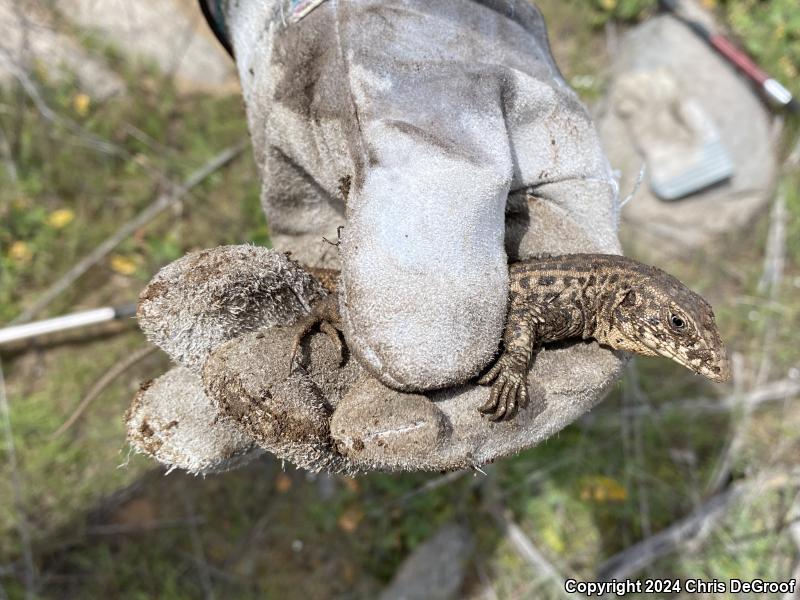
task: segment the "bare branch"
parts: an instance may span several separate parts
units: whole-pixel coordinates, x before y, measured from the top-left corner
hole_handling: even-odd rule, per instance
[[[506,536],[512,547],[523,560],[528,563],[541,579],[553,583],[552,590],[559,590],[561,596],[570,597],[565,591],[563,585],[566,579],[537,546],[511,518],[503,503],[501,492],[498,487],[494,470],[490,468],[488,476],[483,479],[481,486],[484,491],[484,500],[486,508]]]
[[[691,414],[699,414],[729,412],[743,406],[748,406],[755,410],[763,405],[800,395],[800,379],[792,376],[773,381],[752,389],[739,396],[732,394],[719,400],[706,397],[700,397],[669,402],[656,407],[641,405],[626,407],[621,411],[612,413],[599,412],[595,415],[591,414],[587,415],[586,420],[590,421],[596,418],[611,417],[636,417],[647,416],[651,418],[658,418],[675,411],[684,412]]]
[[[214,600],[215,596],[211,577],[206,559],[202,541],[198,528],[196,524],[197,518],[194,507],[194,503],[189,490],[182,487],[180,493],[183,498],[187,514],[187,521],[189,524],[189,531],[194,561],[197,567],[199,578],[206,600]]]
[[[127,355],[108,370],[95,382],[70,416],[52,435],[50,439],[55,439],[59,437],[79,419],[93,401],[98,397],[121,375],[133,366],[157,350],[157,347],[148,344]]]
[[[46,290],[36,302],[17,317],[12,323],[26,322],[38,314],[93,266],[103,259],[119,244],[166,209],[174,205],[192,189],[213,173],[228,164],[241,154],[247,146],[247,142],[242,142],[222,151],[190,175],[181,185],[166,193],[159,195],[152,203],[105,240]]]
[[[79,125],[73,121],[56,113],[47,105],[34,82],[25,71],[4,48],[0,47],[0,57],[7,65],[40,114],[45,120],[62,127],[74,134],[86,146],[107,154],[120,154],[119,148],[114,144],[100,138],[86,131]]]
[[[658,533],[631,546],[604,562],[598,569],[598,579],[606,580],[630,578],[657,560],[674,552],[692,541],[699,535],[710,530],[725,514],[734,501],[751,491],[762,493],[766,490],[798,484],[800,472],[794,471],[764,472],[756,479],[739,483],[710,498],[689,515]]]
[[[0,421],[2,421],[3,432],[6,439],[5,449],[10,473],[10,481],[14,494],[13,506],[16,518],[16,524],[22,550],[22,555],[25,568],[24,581],[26,593],[25,597],[29,599],[35,597],[35,590],[36,572],[33,557],[29,524],[27,519],[22,490],[22,484],[18,467],[16,449],[10,416],[10,410],[7,397],[2,365],[0,360]]]
[[[566,579],[545,556],[519,526],[514,522],[505,514],[499,514],[497,518],[503,527],[506,534],[512,546],[521,558],[522,558],[540,575],[556,584],[558,588],[563,590],[563,583]],[[570,597],[564,592],[564,597]]]

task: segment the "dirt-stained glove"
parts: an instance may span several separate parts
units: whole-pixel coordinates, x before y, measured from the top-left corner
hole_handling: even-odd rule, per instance
[[[350,356],[340,368],[331,341],[314,335],[304,357],[305,370],[289,372],[288,355],[295,329],[272,326],[293,322],[325,291],[280,253],[244,247],[219,248],[181,259],[160,273],[143,293],[139,317],[144,331],[179,363],[200,374],[217,423],[232,424],[261,447],[305,467],[348,471],[378,469],[449,469],[484,463],[544,440],[592,407],[616,377],[620,359],[593,343],[541,352],[530,374],[531,406],[510,422],[490,423],[476,411],[490,392],[473,381],[496,353],[505,317],[508,262],[541,253],[617,252],[617,189],[588,115],[551,60],[542,16],[525,1],[326,1],[299,18],[309,3],[242,0],[227,5],[226,21],[240,72],[255,152],[264,183],[263,200],[275,246],[306,265],[341,268],[340,305]],[[137,407],[153,411],[166,403],[155,385],[139,394]],[[172,439],[154,430],[151,418],[145,431],[168,448]],[[345,225],[338,248],[324,241],[336,239],[338,226]],[[252,449],[231,454],[238,461]]]

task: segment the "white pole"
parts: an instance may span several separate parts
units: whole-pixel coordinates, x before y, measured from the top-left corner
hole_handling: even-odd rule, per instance
[[[0,329],[0,345],[46,334],[95,324],[110,321],[122,316],[121,311],[112,307],[106,307],[92,310],[83,311],[53,318]]]

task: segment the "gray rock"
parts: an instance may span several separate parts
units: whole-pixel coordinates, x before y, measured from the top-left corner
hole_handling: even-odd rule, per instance
[[[104,100],[125,90],[125,83],[99,57],[90,55],[81,44],[70,36],[62,24],[58,23],[51,11],[42,3],[26,2],[23,8],[20,3],[9,0],[0,0],[0,84],[12,81],[33,62],[45,69],[48,77],[55,81],[64,81],[69,75],[74,75],[77,81],[77,91],[86,93],[94,100]]]
[[[681,153],[693,131],[683,116],[700,110],[709,117],[734,162],[735,174],[730,181],[682,200],[667,202],[657,199],[648,186],[643,186],[624,209],[622,235],[634,251],[655,256],[677,254],[706,245],[717,236],[746,226],[768,203],[776,175],[776,158],[771,142],[770,115],[745,79],[686,27],[669,16],[651,19],[625,35],[612,68],[613,76],[607,103],[597,121],[612,167],[622,170],[621,186],[623,196],[632,189],[646,154],[656,155],[671,146]],[[676,100],[665,108],[665,88],[677,86]],[[654,143],[661,146],[653,153]]]
[[[236,93],[239,89],[234,63],[214,37],[202,16],[195,0],[138,0],[134,2],[119,0],[56,0],[56,7],[77,26],[90,29],[134,59],[142,59],[155,64],[165,73],[174,74],[175,82],[179,90]]]
[[[451,600],[457,598],[464,579],[466,569],[473,547],[473,538],[469,530],[464,525],[448,524],[441,528],[436,534],[413,551],[400,566],[388,588],[380,596],[380,600]]]

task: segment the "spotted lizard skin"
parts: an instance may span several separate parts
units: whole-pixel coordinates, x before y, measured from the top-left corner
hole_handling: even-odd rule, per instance
[[[712,308],[705,300],[668,273],[623,256],[600,254],[571,254],[536,258],[511,264],[509,268],[509,296],[507,318],[499,357],[479,380],[480,384],[493,386],[489,398],[479,410],[495,421],[510,419],[529,404],[528,372],[536,354],[543,344],[571,339],[594,340],[607,347],[638,354],[664,356],[716,382],[726,381],[730,375],[727,352],[716,325]],[[292,362],[298,345],[314,327],[319,326],[342,350],[336,289],[339,272],[326,269],[307,269],[329,292],[328,296],[313,306],[313,314],[303,320],[292,353]]]

